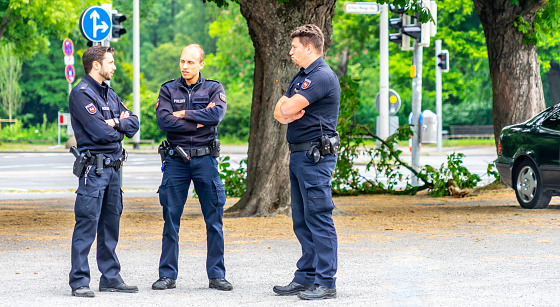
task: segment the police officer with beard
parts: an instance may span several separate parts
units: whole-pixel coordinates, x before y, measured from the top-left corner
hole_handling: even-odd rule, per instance
[[[207,237],[207,255],[206,268],[210,288],[227,291],[232,290],[232,286],[225,278],[224,253],[224,240],[222,228],[223,207],[225,203],[225,192],[220,179],[216,157],[219,153],[219,142],[217,138],[217,126],[223,118],[227,108],[225,92],[221,84],[213,80],[202,78],[200,71],[204,66],[204,51],[199,45],[191,44],[183,49],[180,58],[181,77],[164,83],[161,87],[156,107],[156,115],[160,129],[167,132],[167,139],[161,146],[163,178],[158,191],[163,211],[164,223],[161,254],[159,266],[159,279],[151,285],[153,290],[163,290],[175,288],[178,273],[179,237],[180,222],[191,181],[198,196],[206,225]]]
[[[122,142],[124,135],[130,138],[138,131],[139,123],[137,116],[127,109],[113,90],[105,82],[111,79],[116,68],[113,57],[114,47],[94,46],[84,52],[82,59],[86,76],[72,89],[69,100],[69,109],[78,147],[73,149],[77,159],[74,165],[74,174],[80,178],[75,205],[75,226],[72,238],[71,259],[71,270],[69,276],[69,282],[73,296],[86,297],[95,297],[94,292],[89,288],[90,276],[88,256],[92,244],[97,234],[97,262],[101,275],[99,286],[100,292],[138,292],[138,287],[126,285],[120,275],[120,264],[115,251],[118,242],[120,217],[123,209],[119,170],[124,160]]]

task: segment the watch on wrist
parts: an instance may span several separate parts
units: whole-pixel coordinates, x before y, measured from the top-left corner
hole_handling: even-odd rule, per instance
[[[118,118],[114,118],[115,126],[115,128],[119,128],[120,126],[120,120]]]

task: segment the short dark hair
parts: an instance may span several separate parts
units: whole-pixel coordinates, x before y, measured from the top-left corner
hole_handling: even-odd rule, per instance
[[[320,28],[314,24],[307,24],[297,28],[292,31],[291,36],[292,39],[298,37],[303,46],[307,46],[308,44],[312,44],[319,54],[323,55],[324,36]]]
[[[108,53],[114,54],[114,48],[112,47],[97,45],[98,46],[93,46],[85,50],[84,55],[83,53],[82,59],[84,70],[86,74],[90,73],[92,69],[92,62],[97,61],[102,65],[105,54]]]

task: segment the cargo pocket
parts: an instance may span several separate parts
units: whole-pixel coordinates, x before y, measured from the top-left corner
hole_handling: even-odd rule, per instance
[[[331,211],[335,208],[332,200],[332,196],[330,180],[324,181],[314,181],[304,182],[305,187],[307,192],[307,208],[309,213],[318,213]]]
[[[167,187],[168,178],[164,178],[162,181],[162,183],[159,187],[157,191],[157,192],[159,195],[160,202],[161,206],[167,206],[167,202],[168,186]]]
[[[213,203],[215,207],[223,207],[225,204],[226,199],[225,194],[225,190],[221,181],[217,180],[213,180],[212,183],[212,195]]]
[[[77,196],[76,201],[74,208],[76,218],[81,218],[96,219],[97,215],[100,210],[101,202],[99,198],[101,190],[94,190],[88,191],[85,189],[79,189],[76,192]]]

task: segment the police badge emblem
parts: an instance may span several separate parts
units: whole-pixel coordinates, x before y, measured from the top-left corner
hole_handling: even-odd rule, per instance
[[[95,114],[97,110],[96,109],[93,103],[91,103],[85,106],[85,107],[90,114]]]
[[[305,79],[303,83],[301,88],[304,89],[308,88],[311,83],[311,80],[307,79]]]
[[[226,98],[225,94],[220,93],[220,99],[224,102],[228,101],[226,99]]]
[[[159,97],[156,102],[156,110],[158,108],[159,104]]]

